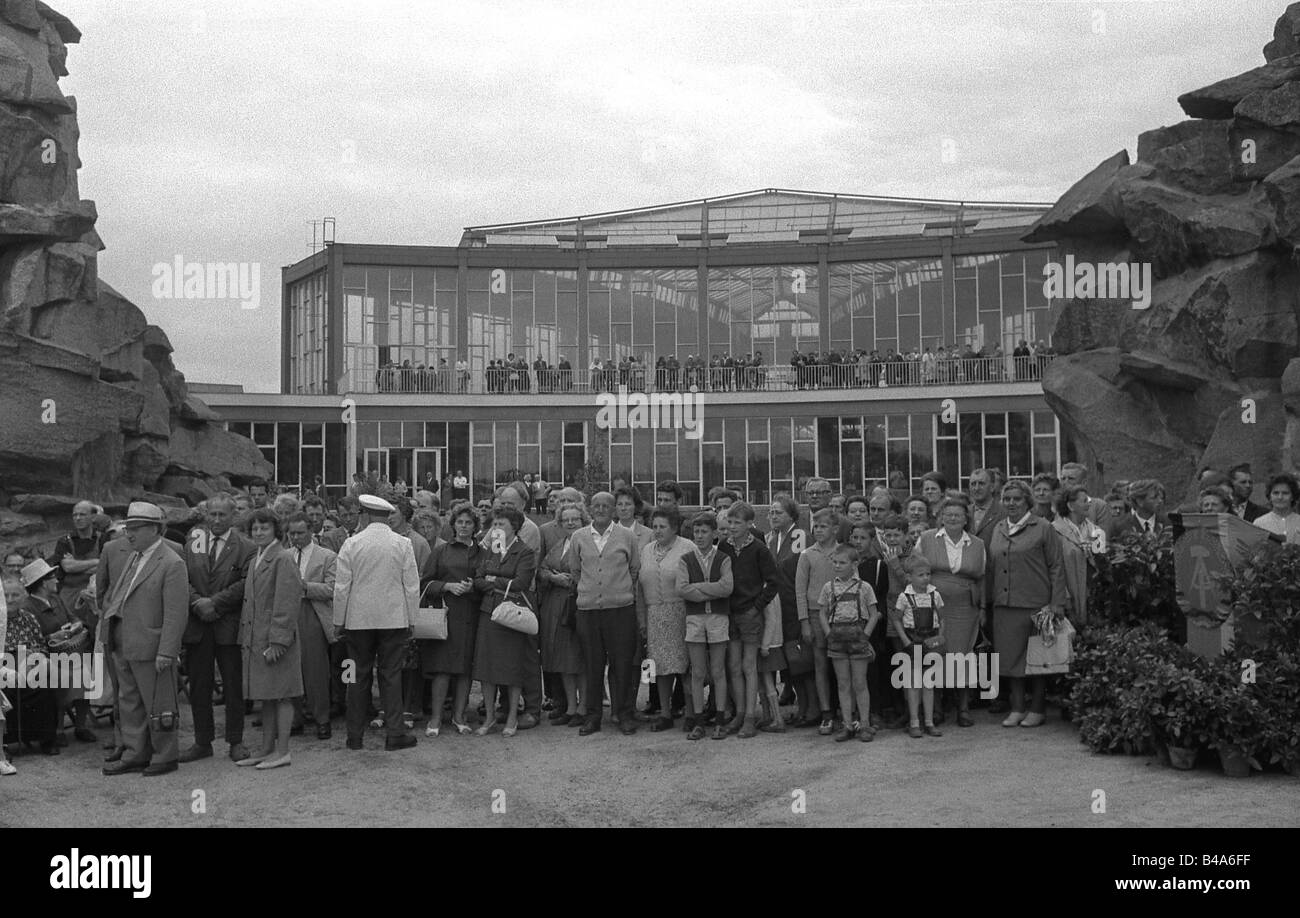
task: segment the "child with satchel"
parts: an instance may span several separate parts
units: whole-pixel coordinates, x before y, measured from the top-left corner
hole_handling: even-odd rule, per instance
[[[920,645],[922,655],[941,652],[944,644],[943,625],[939,612],[944,603],[939,591],[930,585],[931,565],[926,559],[918,555],[909,555],[903,563],[903,568],[909,579],[909,584],[900,595],[895,610],[895,625],[905,651],[911,656]],[[934,687],[919,685],[914,674],[911,684],[905,690],[910,720],[909,735],[916,739],[923,735],[919,709],[923,704],[925,717],[924,734],[933,737],[943,736],[934,723]]]
[[[869,637],[880,619],[875,591],[857,575],[857,568],[860,558],[857,549],[845,544],[834,549],[830,561],[833,578],[822,587],[818,605],[819,624],[826,637],[827,655],[835,671],[844,726],[835,736],[835,742],[845,742],[856,736],[863,742],[873,741],[876,731],[869,721],[870,695],[867,677],[869,664],[876,656]],[[859,718],[850,722],[855,700]]]

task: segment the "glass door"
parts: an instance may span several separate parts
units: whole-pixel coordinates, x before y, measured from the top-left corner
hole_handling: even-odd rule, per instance
[[[439,490],[442,476],[441,449],[415,449],[414,454],[415,474],[413,484],[416,490],[424,489],[432,491],[439,496],[444,506],[449,506],[450,496],[441,494]]]
[[[382,483],[389,483],[389,450],[385,448],[366,448],[364,456],[364,467],[366,479],[376,478]]]

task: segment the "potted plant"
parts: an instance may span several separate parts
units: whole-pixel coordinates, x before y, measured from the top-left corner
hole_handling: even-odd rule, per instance
[[[1252,769],[1260,770],[1261,766],[1255,755],[1264,745],[1267,734],[1266,711],[1248,687],[1237,682],[1225,680],[1215,686],[1213,712],[1210,734],[1212,743],[1217,747],[1224,773],[1230,777],[1248,777]]]
[[[1151,718],[1153,737],[1158,750],[1162,745],[1166,748],[1162,759],[1175,768],[1185,770],[1193,769],[1199,751],[1209,740],[1212,708],[1206,683],[1198,661],[1160,664],[1151,679],[1159,688],[1151,707]]]

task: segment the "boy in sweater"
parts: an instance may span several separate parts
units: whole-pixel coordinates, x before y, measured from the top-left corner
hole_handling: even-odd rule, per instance
[[[718,546],[731,558],[734,587],[730,599],[730,620],[728,662],[732,692],[736,700],[736,717],[728,727],[728,733],[738,733],[741,738],[757,737],[758,652],[763,633],[765,607],[776,598],[779,589],[776,564],[767,546],[753,535],[754,509],[746,502],[737,502],[728,507],[727,520],[730,537]]]

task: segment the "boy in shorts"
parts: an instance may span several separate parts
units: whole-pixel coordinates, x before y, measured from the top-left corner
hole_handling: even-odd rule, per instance
[[[729,642],[729,598],[733,590],[732,558],[714,545],[717,523],[715,515],[706,511],[696,515],[692,520],[693,550],[683,555],[676,574],[676,587],[686,606],[685,639],[690,660],[691,698],[694,716],[690,718],[688,740],[698,740],[704,738],[705,678],[710,675],[713,687],[713,702],[719,711],[725,710],[727,697],[726,659]],[[715,728],[713,739],[725,739],[726,727],[720,722]]]
[[[838,743],[857,737],[866,743],[874,739],[875,729],[869,724],[870,694],[867,680],[869,664],[875,656],[870,638],[880,618],[876,595],[872,587],[861,580],[857,573],[859,552],[850,545],[839,545],[830,557],[834,578],[823,586],[818,603],[819,626],[826,638],[828,656],[836,672],[840,704],[844,725],[835,738]],[[850,721],[856,703],[860,720]]]
[[[737,502],[728,507],[727,521],[731,536],[718,547],[730,556],[734,586],[731,597],[728,666],[736,709],[735,719],[727,727],[727,733],[738,733],[741,738],[757,737],[757,701],[759,685],[757,661],[765,624],[764,609],[776,597],[779,588],[776,563],[766,545],[754,536],[755,511],[747,502]]]

